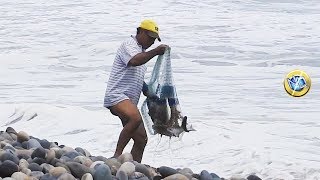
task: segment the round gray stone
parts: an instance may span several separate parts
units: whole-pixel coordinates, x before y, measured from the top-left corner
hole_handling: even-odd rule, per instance
[[[28,140],[28,142],[27,149],[38,148],[42,147],[40,143],[35,139],[32,139]]]
[[[10,177],[13,173],[18,172],[18,165],[15,163],[9,160],[5,160],[0,166],[0,177],[4,178],[5,177]]]
[[[31,155],[31,157],[32,159],[36,157],[45,159],[46,157],[46,152],[44,148],[43,147],[39,147],[35,149]]]
[[[200,180],[213,180],[213,178],[209,172],[205,170],[203,170],[202,172],[201,170],[200,176]]]
[[[67,162],[66,164],[70,170],[72,175],[76,178],[80,178],[86,173],[91,173],[91,172],[90,168],[87,167],[81,164],[73,162]]]
[[[0,161],[5,162],[3,161],[9,160],[15,163],[15,164],[19,164],[19,158],[15,155],[10,152],[5,151],[1,153],[0,157]]]
[[[35,163],[31,163],[28,165],[28,169],[30,169],[32,171],[42,171],[42,168],[39,164]]]
[[[97,165],[99,166],[97,167],[93,176],[94,180],[112,180],[111,170],[110,170],[109,166],[108,166],[104,164],[99,164],[101,165]]]
[[[178,173],[178,171],[170,167],[164,166],[162,166],[157,169],[157,170],[161,175],[163,178],[164,178],[171,175]]]
[[[30,139],[29,135],[25,132],[24,131],[20,131],[17,135],[17,141],[21,143],[25,141],[28,141]]]

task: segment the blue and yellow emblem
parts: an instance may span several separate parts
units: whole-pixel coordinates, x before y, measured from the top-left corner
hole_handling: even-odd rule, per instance
[[[287,75],[284,80],[284,87],[287,93],[292,96],[295,97],[299,97],[303,96],[308,93],[311,87],[311,80],[309,76],[304,71],[300,70],[294,70],[287,74]]]

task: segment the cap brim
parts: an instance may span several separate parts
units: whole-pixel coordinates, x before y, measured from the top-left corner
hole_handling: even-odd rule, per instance
[[[148,31],[148,34],[149,36],[157,39],[161,42],[161,40],[158,34],[154,32],[150,31]]]

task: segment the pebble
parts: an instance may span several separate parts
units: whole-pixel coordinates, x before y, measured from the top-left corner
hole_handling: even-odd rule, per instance
[[[59,145],[58,142],[51,142],[45,139],[41,139],[34,137],[23,131],[18,132],[11,127],[8,127],[5,132],[0,130],[0,180],[29,180],[33,179],[46,180],[74,180],[78,179],[85,180],[112,180],[116,179],[121,180],[158,180],[162,179],[167,180],[222,180],[225,178],[220,178],[217,174],[204,170],[197,174],[193,172],[190,168],[176,169],[170,167],[164,166],[157,168],[142,164],[134,161],[131,153],[125,153],[116,158],[108,158],[101,156],[92,156],[90,152],[80,147],[74,148],[64,145]],[[237,176],[233,176],[228,180],[262,180],[256,175],[250,175],[246,178]]]

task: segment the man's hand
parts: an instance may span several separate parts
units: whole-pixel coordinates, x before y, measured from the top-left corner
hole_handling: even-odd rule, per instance
[[[167,45],[162,44],[157,47],[147,52],[142,52],[137,54],[129,60],[128,65],[129,66],[139,66],[146,63],[147,62],[155,56],[158,55],[163,55],[167,47],[168,48],[170,47]]]
[[[162,44],[160,45],[156,48],[155,49],[158,55],[163,55],[166,49],[166,48],[170,47],[168,45]]]
[[[143,94],[147,97],[149,96],[149,91],[148,86],[144,81],[143,84],[142,90]]]

